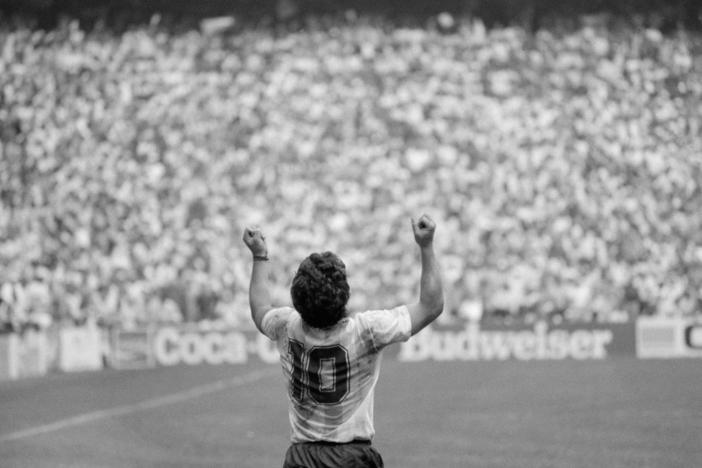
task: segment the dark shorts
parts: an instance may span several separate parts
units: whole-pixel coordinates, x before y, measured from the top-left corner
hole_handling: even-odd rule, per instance
[[[313,442],[292,444],[287,451],[283,468],[382,468],[384,464],[381,456],[372,446],[370,442],[360,441],[358,442],[343,443]]]

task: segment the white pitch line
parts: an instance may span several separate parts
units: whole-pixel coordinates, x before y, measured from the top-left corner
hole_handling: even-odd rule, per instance
[[[0,443],[27,438],[95,421],[124,415],[144,410],[151,409],[173,404],[217,392],[224,389],[237,387],[260,380],[274,374],[273,370],[268,369],[251,372],[242,376],[237,376],[230,379],[216,381],[211,383],[202,385],[186,390],[132,404],[123,405],[112,408],[85,413],[50,423],[6,434],[0,436]]]

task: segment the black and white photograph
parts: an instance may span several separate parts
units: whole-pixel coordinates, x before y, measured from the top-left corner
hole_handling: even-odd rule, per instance
[[[0,468],[702,468],[702,0],[0,0]]]

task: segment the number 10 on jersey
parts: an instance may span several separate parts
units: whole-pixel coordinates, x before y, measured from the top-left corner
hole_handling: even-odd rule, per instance
[[[350,369],[348,353],[344,347],[338,344],[327,346],[312,347],[308,351],[304,348],[303,344],[295,340],[289,340],[288,352],[292,360],[292,375],[290,393],[296,401],[301,402],[308,396],[317,403],[324,404],[332,404],[340,402],[347,394],[349,390],[349,373]]]

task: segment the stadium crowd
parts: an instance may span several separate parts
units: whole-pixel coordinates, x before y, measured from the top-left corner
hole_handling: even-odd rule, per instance
[[[249,259],[240,241],[243,225],[261,224],[272,250],[276,301],[288,302],[289,281],[299,261],[311,251],[334,250],[346,261],[352,290],[351,308],[382,307],[413,299],[418,283],[418,257],[412,245],[409,217],[427,210],[439,223],[437,238],[453,315],[480,315],[502,319],[548,317],[570,320],[618,320],[640,314],[687,315],[702,312],[702,40],[698,34],[682,30],[672,33],[590,20],[575,29],[553,27],[532,33],[518,27],[485,28],[480,21],[443,17],[439,23],[399,27],[387,19],[348,15],[342,18],[309,18],[302,28],[282,31],[267,27],[244,27],[232,34],[210,34],[152,24],[117,33],[101,27],[85,32],[73,21],[47,31],[5,21],[0,27],[0,319],[12,324],[96,320],[128,326],[147,321],[217,319],[246,323]]]

